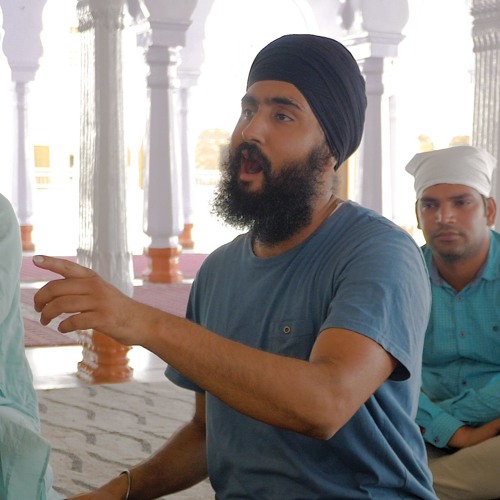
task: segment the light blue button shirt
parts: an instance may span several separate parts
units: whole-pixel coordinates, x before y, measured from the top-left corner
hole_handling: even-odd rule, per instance
[[[422,391],[416,422],[425,430],[424,437],[426,441],[440,448],[445,447],[458,428],[464,425],[477,426],[500,417],[500,234],[491,230],[491,239],[487,262],[474,281],[458,292],[440,277],[433,262],[431,250],[426,246],[422,248],[430,272],[433,304],[424,346]]]
[[[32,375],[25,353],[24,342],[24,330],[20,307],[19,275],[22,255],[18,221],[8,201],[0,194],[0,500],[57,500],[61,498],[52,488],[52,471],[49,465],[50,444],[40,436],[40,429],[37,398],[33,384]]]

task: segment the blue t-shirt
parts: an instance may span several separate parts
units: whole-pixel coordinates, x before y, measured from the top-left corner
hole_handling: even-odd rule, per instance
[[[421,351],[430,308],[430,290],[427,272],[420,250],[409,235],[376,213],[347,201],[303,243],[282,255],[265,259],[257,258],[252,251],[250,234],[243,235],[209,255],[198,274],[191,293],[187,317],[219,335],[268,352],[307,360],[316,339],[321,331],[328,328],[341,328],[355,331],[376,341],[401,363],[392,377],[378,389],[343,428],[330,440],[319,440],[266,424],[237,412],[210,394],[206,393],[208,469],[210,478],[218,499],[249,498],[261,499],[416,498],[435,498],[420,430],[414,421],[420,385]],[[201,390],[169,366],[166,374],[172,381],[187,388]]]
[[[423,252],[430,272],[433,306],[424,344],[423,359],[423,392],[420,398],[417,423],[425,429],[424,438],[437,447],[445,447],[458,428],[464,425],[478,426],[500,417],[500,234],[491,230],[488,257],[483,268],[471,283],[458,292],[441,278],[433,262],[431,249],[424,245]]]

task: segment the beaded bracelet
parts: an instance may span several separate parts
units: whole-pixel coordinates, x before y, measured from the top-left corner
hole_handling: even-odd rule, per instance
[[[130,470],[126,469],[127,470],[124,470],[119,474],[120,476],[125,474],[127,477],[127,489],[124,500],[128,500],[131,488],[131,475]]]

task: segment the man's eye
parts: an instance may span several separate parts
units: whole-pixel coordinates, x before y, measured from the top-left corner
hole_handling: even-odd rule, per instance
[[[436,204],[430,202],[426,202],[421,204],[421,209],[424,210],[429,210],[435,208],[436,208]]]
[[[291,121],[291,118],[287,115],[282,113],[278,113],[277,112],[276,117],[279,121]]]
[[[250,118],[252,117],[254,113],[253,110],[249,109],[250,108],[246,108],[242,110],[242,116],[245,118]]]

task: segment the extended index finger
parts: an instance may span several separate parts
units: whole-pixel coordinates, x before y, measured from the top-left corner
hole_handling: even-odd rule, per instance
[[[33,262],[39,267],[46,269],[63,276],[63,279],[56,279],[48,282],[35,293],[34,298],[34,310],[41,313],[49,303],[56,299],[66,296],[86,295],[86,291],[88,288],[88,281],[98,276],[94,271],[68,260],[59,258],[38,255],[33,257]],[[43,325],[48,323],[42,320]]]
[[[90,269],[68,260],[44,255],[35,255],[32,260],[35,266],[57,273],[65,278],[86,278],[95,275],[95,272]]]

